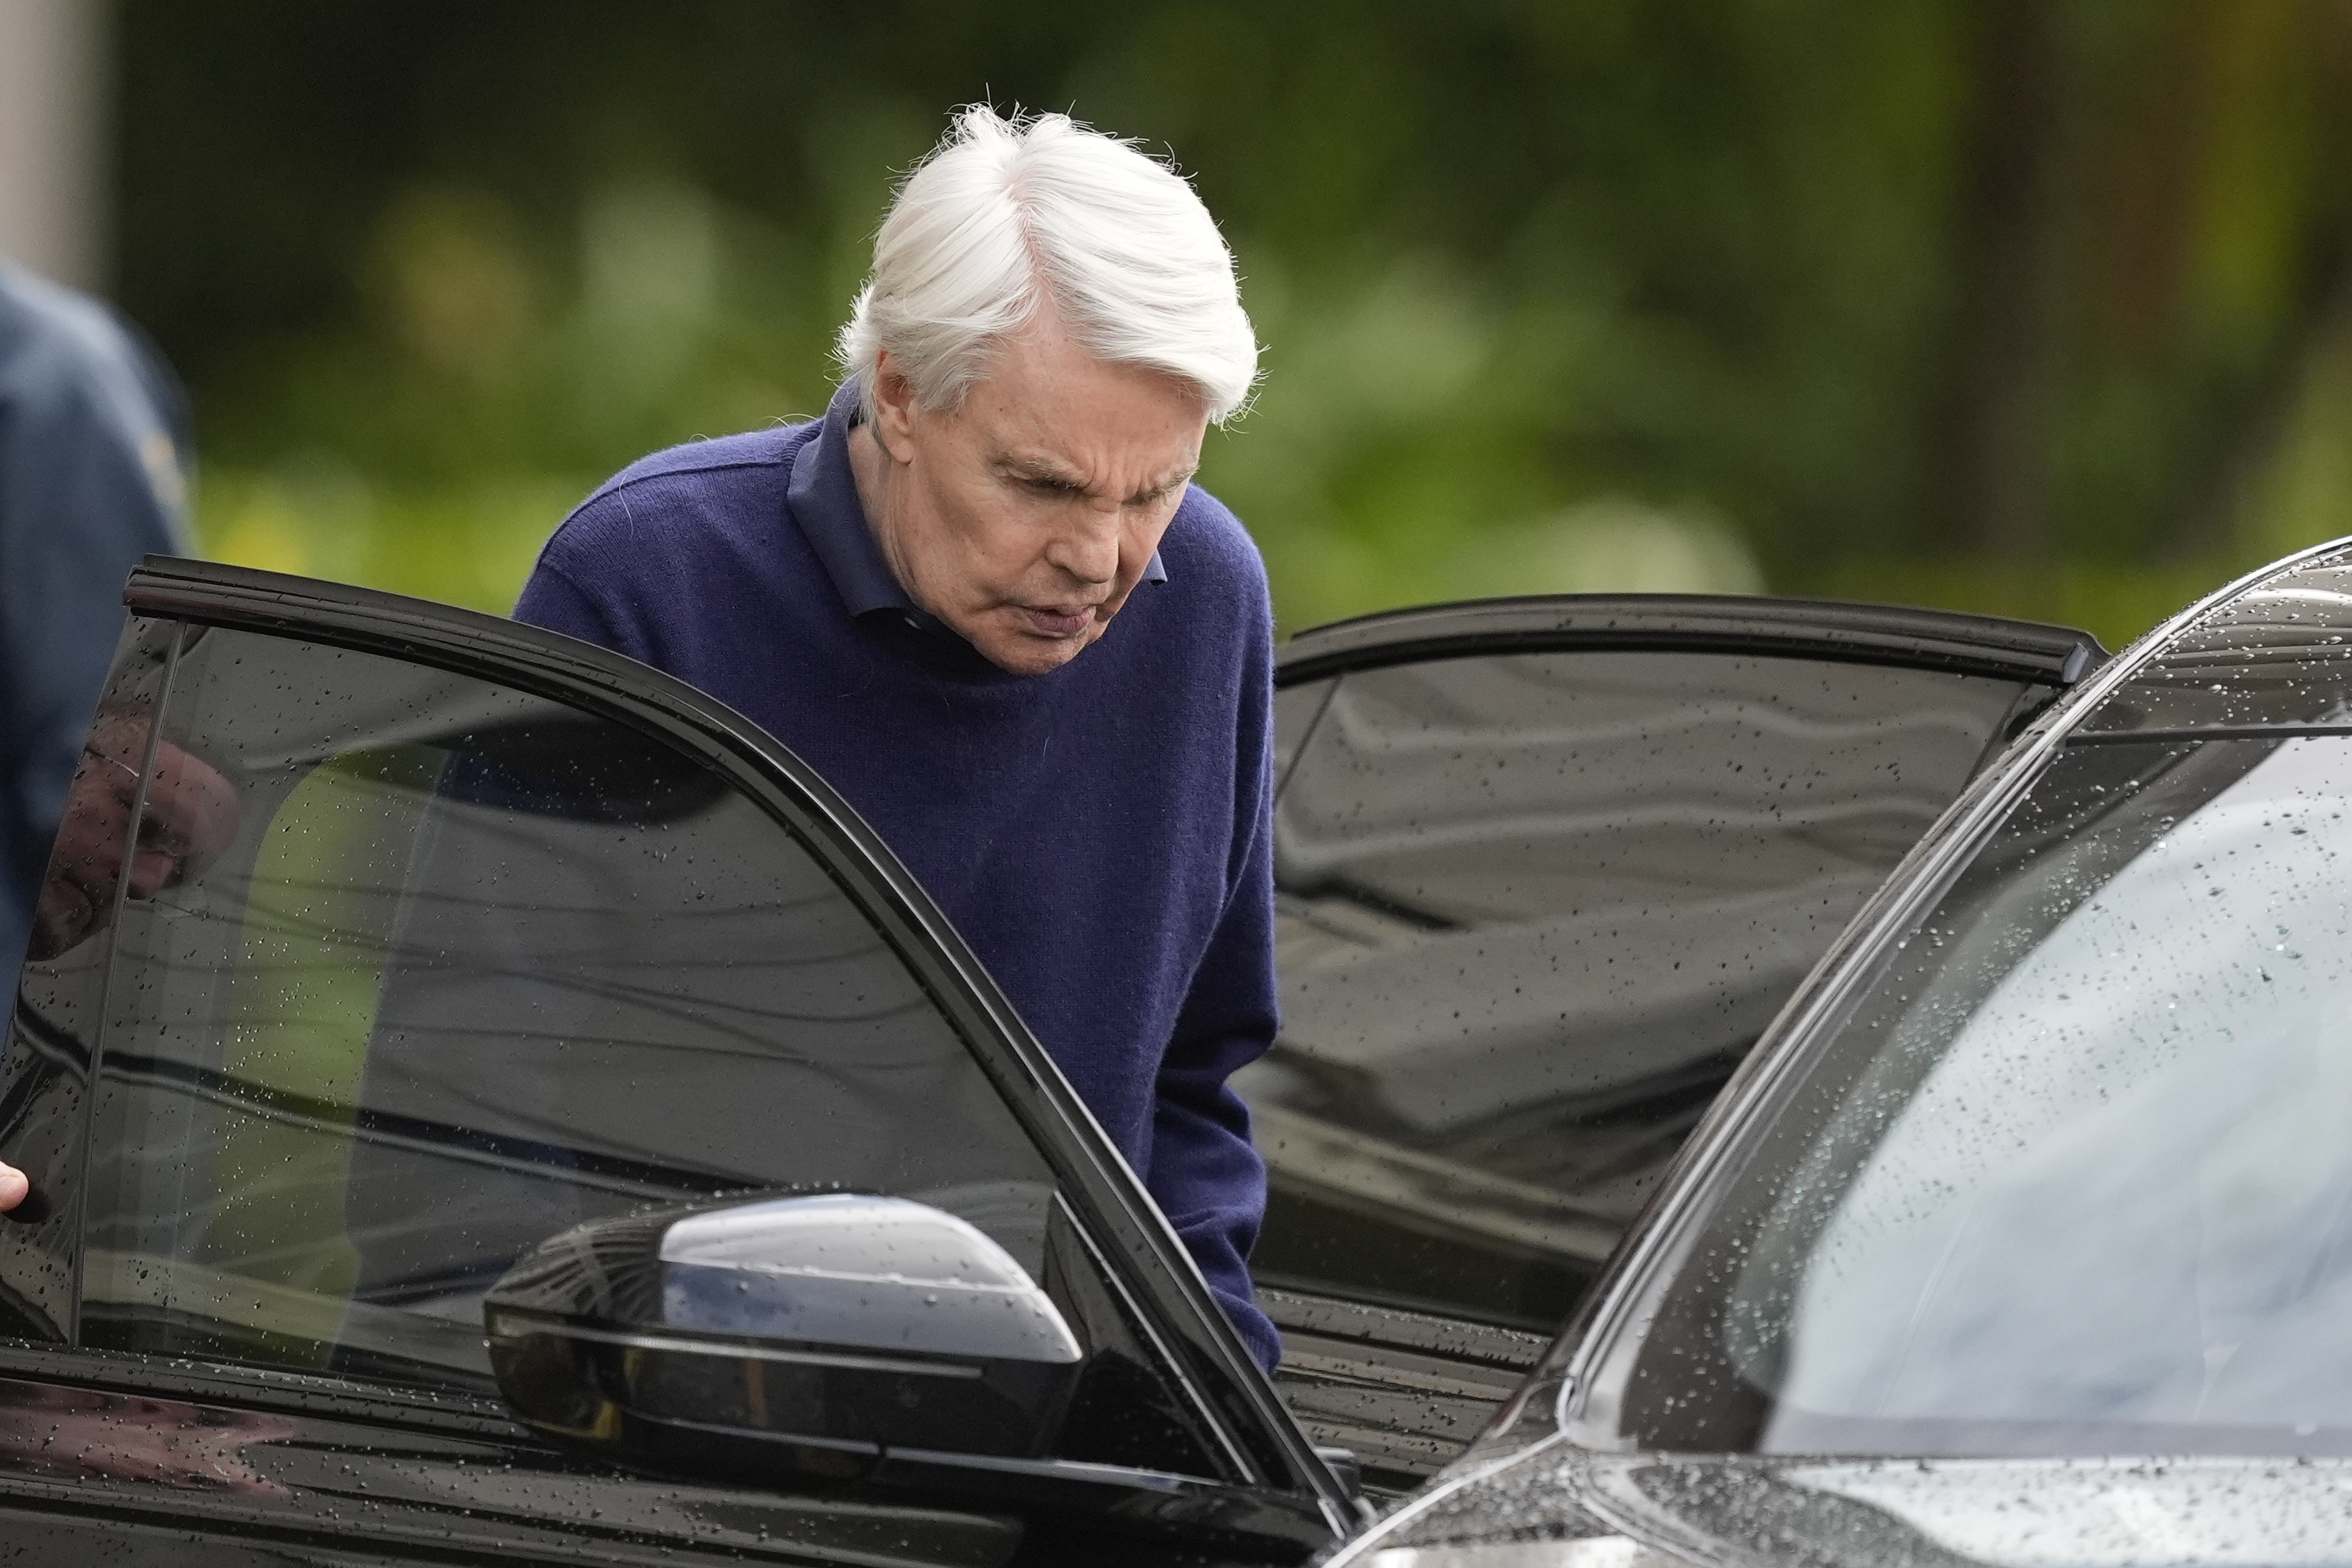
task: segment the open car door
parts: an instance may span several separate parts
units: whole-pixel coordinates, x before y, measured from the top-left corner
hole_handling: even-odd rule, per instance
[[[1459,1451],[1572,1311],[1719,1087],[1854,912],[1972,777],[2032,717],[2106,655],[2087,633],[1955,613],[1796,601],[1643,596],[1510,600],[1405,612],[1340,623],[1294,638],[1280,665],[1276,843],[1284,1029],[1275,1051],[1240,1078],[1271,1173],[1272,1199],[1254,1268],[1287,1348],[1279,1381],[1312,1437],[1355,1451],[1371,1486],[1404,1490]]]
[[[1358,1500],[1280,1406],[1174,1237],[1063,1078],[920,888],[822,779],[749,721],[650,668],[548,632],[412,600],[224,566],[152,559],[129,584],[131,617],[76,779],[0,1053],[0,1151],[31,1176],[35,1198],[0,1226],[0,1541],[55,1562],[935,1564],[1296,1563],[1354,1527]]]

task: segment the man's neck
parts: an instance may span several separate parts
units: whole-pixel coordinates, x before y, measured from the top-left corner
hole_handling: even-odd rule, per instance
[[[895,477],[892,459],[866,422],[860,422],[847,432],[847,447],[857,499],[867,528],[888,570],[910,602],[923,606],[899,559],[890,524],[888,508],[890,486]]]
[[[852,425],[846,434],[846,443],[857,500],[870,528],[874,529],[879,541],[878,527],[889,459],[866,422]]]

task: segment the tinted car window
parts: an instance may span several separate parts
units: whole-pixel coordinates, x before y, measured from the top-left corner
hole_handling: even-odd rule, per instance
[[[1274,1190],[1255,1266],[1266,1283],[1548,1328],[1568,1312],[1721,1082],[1850,915],[1960,789],[2021,697],[2017,682],[1884,665],[1708,653],[1582,652],[1463,657],[1350,673],[1325,694],[1277,800],[1276,836],[1284,1029],[1275,1051],[1244,1075]]]
[[[843,1187],[913,1196],[965,1216],[1042,1274],[1054,1188],[1040,1156],[911,973],[818,862],[755,802],[660,741],[540,696],[364,653],[215,629],[183,651],[160,745],[217,780],[221,846],[195,875],[123,907],[102,1050],[79,1322],[83,1343],[488,1386],[479,1297],[521,1251],[571,1224],[637,1207],[740,1191]]]

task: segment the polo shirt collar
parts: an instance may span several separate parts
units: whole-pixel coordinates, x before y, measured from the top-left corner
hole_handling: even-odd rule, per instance
[[[853,376],[835,394],[814,438],[803,442],[793,462],[787,494],[789,510],[818,557],[849,614],[856,619],[886,611],[911,622],[945,629],[919,609],[896,580],[874,536],[858,497],[848,447],[849,432],[859,423],[858,382]],[[1144,581],[1165,582],[1168,574],[1157,551],[1144,571]]]

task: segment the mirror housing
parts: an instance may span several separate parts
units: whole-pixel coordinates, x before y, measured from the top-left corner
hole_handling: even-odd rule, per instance
[[[543,1242],[504,1276],[484,1301],[491,1362],[501,1393],[523,1422],[553,1438],[622,1460],[856,1477],[893,1449],[1018,1459],[1044,1455],[1059,1433],[1085,1355],[1053,1301],[1004,1249],[964,1219],[906,1198],[831,1193],[630,1216],[584,1224]]]

